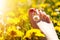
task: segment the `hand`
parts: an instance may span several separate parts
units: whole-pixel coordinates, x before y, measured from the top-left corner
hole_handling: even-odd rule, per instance
[[[33,28],[37,28],[41,30],[46,36],[47,40],[58,40],[57,34],[56,33],[52,22],[51,21],[49,16],[44,12],[43,12],[40,10],[32,8],[32,9],[29,10],[29,15],[31,24]]]
[[[47,14],[46,16],[46,13],[41,11],[42,10],[34,9],[36,8],[31,8],[29,11],[29,16],[31,24],[33,28],[38,28],[39,30],[39,28],[36,23],[41,22],[39,21],[43,21],[49,23],[50,23],[50,19]]]
[[[49,23],[46,21],[48,20],[44,21],[41,20],[40,22],[36,23],[39,28],[46,36],[47,40],[58,40],[57,33],[56,33],[52,22],[49,20]],[[48,19],[50,18],[48,16],[44,14],[44,15],[48,17]]]

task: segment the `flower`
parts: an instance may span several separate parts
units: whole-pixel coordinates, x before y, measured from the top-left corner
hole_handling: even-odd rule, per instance
[[[2,36],[1,38],[0,36],[0,40],[4,40],[4,36]]]
[[[16,24],[20,21],[19,20],[18,18],[10,18],[10,17],[4,22],[7,24]]]
[[[56,29],[59,33],[60,31],[60,27],[59,26],[55,26],[55,31]]]
[[[57,25],[60,26],[60,21],[59,22],[58,20]]]
[[[47,9],[48,12],[52,12],[53,10],[50,8]]]
[[[57,20],[53,19],[52,18],[53,23],[57,23]]]
[[[59,6],[60,4],[60,2],[56,2],[56,4],[54,5]]]
[[[45,4],[41,3],[40,6],[41,8],[45,8],[50,5],[46,3]]]
[[[33,33],[35,33],[35,36],[41,37],[39,36],[45,37],[45,35],[41,33],[39,29],[32,29],[27,31],[25,36],[24,37],[24,38],[28,37],[26,38],[30,38]]]
[[[7,35],[15,37],[19,36],[17,37],[21,37],[25,34],[19,30],[16,30],[18,29],[14,26],[10,26],[12,27],[8,27],[7,31]]]
[[[51,16],[57,16],[59,14],[57,12],[53,12],[52,11]]]

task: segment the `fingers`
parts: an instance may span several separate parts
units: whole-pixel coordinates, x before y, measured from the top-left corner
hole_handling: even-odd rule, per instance
[[[43,15],[42,21],[44,21],[48,23],[50,23],[50,19],[47,15]]]
[[[34,15],[38,15],[36,13],[36,9],[32,8],[29,10],[29,16],[30,22],[32,27],[35,28],[39,29],[39,28],[36,24],[37,22],[35,18],[37,17]]]
[[[49,21],[51,21],[49,17],[47,16],[46,18],[46,22],[49,23],[51,22]]]
[[[39,15],[42,21],[49,23],[50,23],[50,18],[48,14],[47,16],[45,12],[40,12],[40,15]]]
[[[29,10],[29,14],[30,22],[33,28],[39,28],[37,25],[38,22],[43,21],[49,23],[50,23],[50,19],[48,15],[45,14],[47,13],[40,11],[42,10],[34,9],[36,8],[32,8]]]

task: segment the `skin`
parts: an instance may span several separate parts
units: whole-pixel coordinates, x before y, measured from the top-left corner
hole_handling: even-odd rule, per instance
[[[46,35],[46,39],[45,37],[44,40],[58,40],[58,38],[54,28],[53,24],[50,19],[48,15],[44,12],[42,12],[42,11],[37,9],[31,8],[29,11],[29,16],[31,24],[33,28],[39,29],[43,32],[42,33]],[[40,19],[35,20],[33,17],[37,15],[39,18]],[[42,38],[41,40],[43,40]]]
[[[50,23],[50,17],[49,19],[46,15],[42,14],[40,13],[42,12],[38,12],[41,14],[37,14],[40,18],[40,20],[36,21],[33,20],[33,16],[35,12],[36,13],[36,11],[35,11],[36,9],[30,9],[29,12],[29,16],[32,27],[35,28],[39,29],[39,27],[35,24],[42,20],[43,21],[48,22],[46,23]]]

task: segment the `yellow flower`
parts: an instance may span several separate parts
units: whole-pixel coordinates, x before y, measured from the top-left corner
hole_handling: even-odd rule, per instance
[[[56,2],[58,0],[52,0],[50,1]]]
[[[60,2],[58,2],[54,5],[59,6],[60,4]]]
[[[58,9],[60,12],[60,7]]]
[[[53,23],[57,23],[57,20],[53,19],[52,18]]]
[[[58,20],[57,25],[60,26],[60,21],[59,22]]]
[[[55,26],[55,31],[56,29],[59,33],[60,31],[60,27],[59,26]]]
[[[24,14],[25,12],[24,13],[25,9],[26,8],[20,7],[19,6],[18,11],[20,14]],[[24,7],[25,7],[25,6],[24,5]]]
[[[47,2],[46,4],[40,4],[40,7],[43,8],[47,7],[48,6]]]
[[[9,24],[9,23],[12,24],[16,24],[20,21],[19,20],[18,18],[7,18],[6,23]]]
[[[36,8],[38,6],[36,4],[32,4],[32,8]]]
[[[31,37],[32,33],[35,33],[35,36],[40,36],[38,37],[42,36],[45,37],[45,35],[41,33],[39,29],[32,29],[27,31],[25,36],[24,37],[24,38],[28,37],[29,39]]]
[[[28,18],[27,14],[24,14],[24,16],[22,16],[22,19],[26,21]]]
[[[0,40],[4,40],[4,39],[3,35],[1,38],[0,36]]]
[[[57,16],[59,14],[56,12],[52,12],[51,15],[53,16]]]
[[[17,34],[16,36],[21,37],[25,36],[24,35],[24,33],[18,30],[16,30]]]
[[[52,8],[54,9],[55,7],[53,4]]]
[[[36,2],[35,1],[37,0],[33,0],[31,1],[32,3],[31,2],[32,8],[37,8]]]
[[[52,12],[53,10],[50,8],[47,9],[48,12]]]
[[[16,37],[17,36],[21,37],[25,34],[19,30],[16,30],[18,29],[14,26],[10,26],[12,27],[8,27],[7,31],[7,35],[13,36]]]

